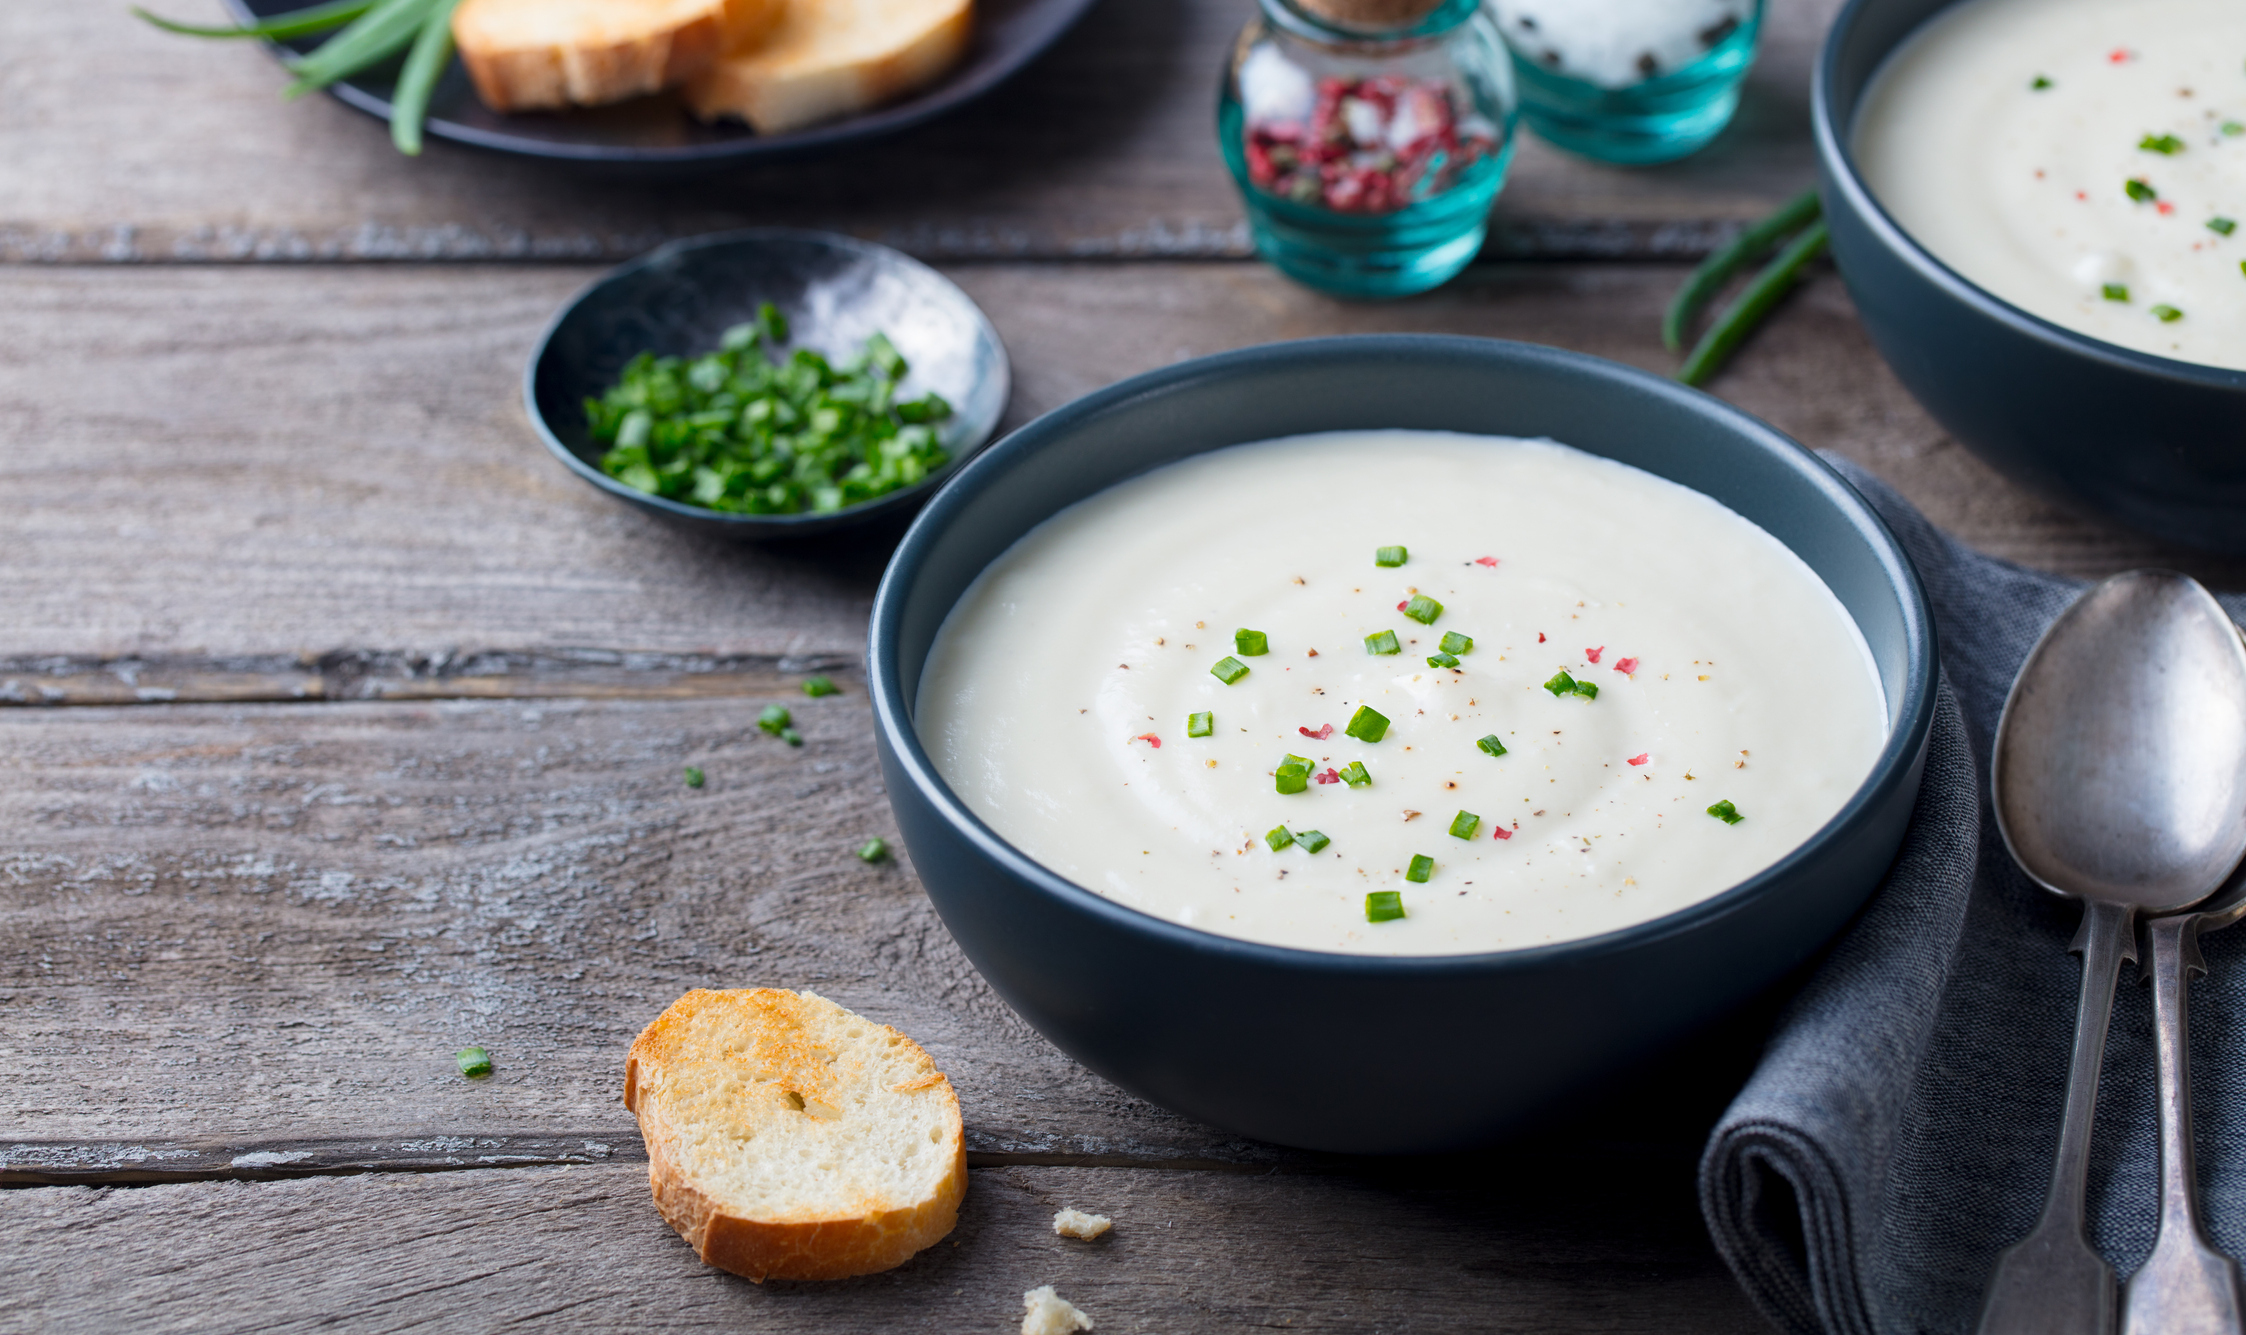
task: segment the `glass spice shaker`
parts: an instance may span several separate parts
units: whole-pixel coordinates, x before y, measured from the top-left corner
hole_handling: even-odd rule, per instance
[[[1451,278],[1478,254],[1512,151],[1516,108],[1509,57],[1481,0],[1258,0],[1260,10],[1233,46],[1220,97],[1218,129],[1223,155],[1242,194],[1255,243],[1262,256],[1299,282],[1336,295],[1360,298],[1396,297],[1426,290]]]
[[[1737,106],[1741,84],[1753,61],[1761,28],[1764,0],[1492,0],[1521,88],[1524,119],[1539,136],[1564,149],[1613,164],[1648,164],[1681,158],[1706,145],[1729,123]]]

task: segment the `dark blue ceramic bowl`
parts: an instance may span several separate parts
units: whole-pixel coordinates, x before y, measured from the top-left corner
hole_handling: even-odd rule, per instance
[[[967,956],[1011,1006],[1064,1051],[1132,1093],[1237,1133],[1309,1149],[1366,1153],[1434,1152],[1485,1143],[1735,1008],[1815,952],[1853,915],[1891,863],[1912,809],[1934,706],[1934,633],[1917,576],[1879,518],[1834,471],[1782,434],[1711,397],[1619,364],[1540,346],[1456,337],[1369,336],[1278,344],[1200,359],[1131,379],[1042,417],[974,458],[927,505],[897,550],[877,594],[868,644],[871,686],[887,790],[920,879]],[[1874,770],[1833,822],[1777,865],[1719,896],[1658,920],[1596,938],[1518,951],[1447,957],[1382,958],[1271,947],[1203,933],[1118,905],[1041,867],[986,827],[943,781],[913,728],[914,706],[925,659],[941,622],[973,578],[1025,532],[1066,506],[1148,469],[1225,445],[1308,432],[1351,428],[1412,428],[1553,438],[1667,477],[1708,494],[1767,529],[1817,570],[1857,620],[1876,659],[1894,723]]]
[[[2194,365],[2109,345],[2028,314],[1980,289],[1924,251],[1874,199],[1855,166],[1849,140],[1863,92],[1882,60],[1918,26],[1956,0],[1852,0],[1829,31],[1812,96],[1822,195],[1836,261],[1872,339],[1901,380],[1947,430],[1998,469],[2059,499],[2168,539],[2230,554],[2246,554],[2246,372]]]

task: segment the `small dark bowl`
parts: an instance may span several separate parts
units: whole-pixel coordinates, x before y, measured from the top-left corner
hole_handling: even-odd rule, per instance
[[[1345,1153],[1428,1152],[1484,1144],[1734,1009],[1807,958],[1851,917],[1887,869],[1912,813],[1934,706],[1934,631],[1916,574],[1881,521],[1833,470],[1773,429],[1712,398],[1625,366],[1541,346],[1455,337],[1372,336],[1271,345],[1202,359],[1133,378],[1040,418],[976,458],[921,513],[892,560],[875,598],[868,670],[887,793],[925,889],[968,957],[1007,1002],[1060,1048],[1124,1089],[1214,1125],[1272,1142]],[[1436,957],[1354,956],[1253,944],[1187,928],[1112,902],[1049,871],[1001,839],[946,785],[914,730],[914,706],[927,653],[941,623],[972,579],[1025,532],[1071,503],[1156,466],[1234,443],[1349,428],[1412,428],[1553,438],[1645,469],[1711,495],[1785,542],[1826,581],[1863,629],[1886,691],[1892,730],[1870,776],[1831,823],[1776,865],[1716,897],[1656,920],[1598,937],[1519,951]]]
[[[991,436],[1011,392],[1008,357],[993,327],[965,292],[927,266],[887,247],[834,234],[783,229],[752,229],[671,242],[605,275],[567,303],[541,337],[525,375],[525,404],[533,425],[552,454],[588,484],[660,518],[709,535],[748,542],[800,538],[902,517],[914,511]],[[909,363],[908,395],[935,390],[955,407],[940,436],[953,458],[920,484],[831,513],[733,515],[642,493],[607,476],[597,464],[605,448],[589,437],[582,404],[613,386],[626,362],[644,350],[689,357],[717,347],[725,329],[752,318],[766,300],[780,308],[790,321],[793,347],[811,347],[837,358],[855,350],[875,331],[885,332]]]
[[[2123,349],[2030,315],[1972,284],[1922,249],[1878,203],[1856,170],[1849,140],[1862,95],[1882,60],[1916,28],[1955,0],[1851,0],[1830,29],[1811,96],[1822,193],[1836,261],[1872,339],[1901,380],[1947,430],[1998,469],[2063,501],[2168,539],[2229,554],[2246,554],[2246,372],[2207,367]]]

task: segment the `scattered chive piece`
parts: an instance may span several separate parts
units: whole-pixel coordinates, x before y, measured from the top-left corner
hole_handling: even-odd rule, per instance
[[[1265,834],[1264,839],[1273,852],[1279,851],[1295,843],[1297,839],[1283,826],[1276,826]]]
[[[1456,815],[1449,828],[1450,835],[1463,840],[1473,840],[1481,818],[1476,814],[1461,809]]]
[[[1351,718],[1345,729],[1345,735],[1370,743],[1377,743],[1382,740],[1390,723],[1388,718],[1368,706],[1360,706]]]
[[[1439,646],[1442,652],[1455,655],[1469,653],[1474,645],[1471,637],[1455,632],[1445,632]]]
[[[1414,595],[1403,610],[1405,616],[1430,626],[1443,612],[1443,604],[1424,595]]]
[[[1459,668],[1460,660],[1454,655],[1447,653],[1439,653],[1429,656],[1426,660],[1430,667],[1443,668]]]
[[[1264,632],[1247,629],[1240,629],[1235,632],[1236,652],[1243,656],[1261,656],[1268,653],[1268,638]]]
[[[2132,178],[2125,182],[2124,191],[2130,199],[2140,203],[2157,201],[2157,191],[2141,178]]]
[[[777,736],[789,727],[792,720],[791,712],[783,705],[773,704],[765,707],[760,713],[757,720],[757,726],[769,734]]]
[[[2226,121],[2219,127],[2222,134],[2231,137],[2235,137],[2246,133],[2246,124],[2238,121]]]
[[[1239,680],[1249,674],[1250,669],[1236,658],[1228,656],[1211,667],[1211,674],[1227,685],[1235,684]]]
[[[1590,681],[1582,680],[1576,680],[1572,688],[1574,694],[1587,699],[1596,700],[1599,690],[1598,686]]]
[[[822,675],[807,677],[802,684],[803,693],[814,698],[837,694],[841,690],[828,678]]]
[[[687,787],[694,789],[703,788],[705,781],[704,771],[696,767],[686,767],[684,771],[684,781]]]
[[[492,1074],[493,1067],[487,1050],[479,1045],[459,1049],[456,1054],[456,1062],[460,1075],[472,1079],[486,1078]]]
[[[1565,696],[1575,692],[1579,684],[1570,674],[1563,670],[1543,684],[1543,687],[1557,698]]]
[[[2218,216],[2208,220],[2205,225],[2210,230],[2222,236],[2229,236],[2234,232],[2237,226],[2236,221],[2227,217]]]
[[[1189,738],[1207,737],[1213,734],[1213,712],[1205,712],[1190,713],[1187,722],[1187,734]]]
[[[1366,920],[1372,924],[1400,919],[1406,916],[1400,893],[1392,891],[1377,891],[1367,893],[1365,905]]]
[[[2149,312],[2164,323],[2173,323],[2182,318],[2184,313],[2179,309],[2169,304],[2158,304],[2149,308]]]
[[[1279,794],[1297,794],[1305,791],[1308,785],[1310,770],[1307,766],[1295,764],[1281,764],[1275,772],[1275,788]]]
[[[1405,546],[1384,546],[1376,549],[1375,561],[1377,566],[1387,568],[1400,567],[1406,563],[1408,554]]]
[[[1800,280],[1803,270],[1826,249],[1829,239],[1829,226],[1821,219],[1808,225],[1774,257],[1718,316],[1695,345],[1676,375],[1678,381],[1689,386],[1700,385],[1715,373]]]
[[[2032,81],[2030,86],[2032,90],[2039,91],[2045,90],[2053,86],[2053,81],[2046,76],[2038,75]]]
[[[790,726],[782,729],[779,735],[781,740],[792,747],[800,747],[804,744],[804,740],[799,732]]]
[[[1507,754],[1507,750],[1501,740],[1494,734],[1484,736],[1476,742],[1478,748],[1494,758]]]
[[[1812,187],[1789,201],[1769,217],[1744,230],[1735,240],[1702,262],[1681,286],[1665,314],[1662,330],[1663,345],[1672,352],[1682,351],[1685,332],[1696,315],[1715,297],[1732,275],[1817,219],[1822,209],[1817,191]]]
[[[885,840],[877,837],[867,841],[856,850],[856,856],[868,863],[878,863],[888,856],[888,847]]]
[[[1296,842],[1309,853],[1316,854],[1331,843],[1330,838],[1315,829],[1295,833]]]
[[[1341,779],[1350,787],[1361,787],[1370,786],[1372,782],[1368,771],[1362,762],[1353,761],[1339,771]]]
[[[2138,146],[2141,151],[2149,151],[2165,155],[2173,155],[2183,150],[2185,145],[2182,140],[2171,134],[2148,135],[2142,138]]]
[[[1416,883],[1424,883],[1428,881],[1434,866],[1434,860],[1428,856],[1414,854],[1405,875],[1407,880]]]
[[[1373,635],[1366,636],[1364,641],[1369,653],[1376,655],[1392,655],[1400,652],[1400,644],[1393,630],[1384,630]]]
[[[1737,810],[1734,804],[1728,800],[1722,800],[1707,808],[1707,814],[1717,818],[1729,825],[1740,823],[1744,818]]]
[[[2125,284],[2115,284],[2109,283],[2102,286],[2102,294],[2105,300],[2120,302],[2126,302],[2130,300],[2129,290]]]
[[[1296,765],[1308,770],[1315,770],[1315,764],[1310,758],[1296,754],[1290,753],[1283,757],[1282,765]]]

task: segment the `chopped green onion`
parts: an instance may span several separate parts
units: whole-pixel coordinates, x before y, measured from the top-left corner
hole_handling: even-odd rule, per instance
[[[1501,757],[1507,754],[1507,749],[1501,740],[1494,733],[1478,739],[1476,744],[1478,748],[1492,757]]]
[[[1330,838],[1315,830],[1307,830],[1295,833],[1295,839],[1308,853],[1316,854],[1330,844]]]
[[[2131,200],[2141,203],[2157,201],[2157,191],[2141,178],[2131,178],[2125,182],[2125,193]]]
[[[1275,772],[1275,788],[1279,794],[1296,794],[1306,790],[1311,772],[1307,765],[1287,763],[1279,766]]]
[[[1369,772],[1362,762],[1352,762],[1339,771],[1341,779],[1352,788],[1370,786],[1372,782]]]
[[[1375,561],[1377,566],[1387,568],[1399,567],[1405,564],[1408,557],[1407,548],[1403,546],[1384,546],[1376,549]]]
[[[2032,81],[2030,86],[2032,90],[2040,91],[2053,87],[2053,81],[2046,76],[2038,75]]]
[[[787,707],[777,704],[765,706],[757,718],[757,726],[766,733],[777,736],[789,727],[792,720],[791,712]]]
[[[1392,655],[1400,652],[1401,645],[1393,630],[1384,630],[1373,635],[1366,636],[1364,642],[1369,653],[1376,655]]]
[[[1264,840],[1273,852],[1279,851],[1295,843],[1297,839],[1283,826],[1276,826],[1265,834]]]
[[[869,863],[877,863],[884,860],[888,855],[888,847],[884,839],[877,837],[869,840],[856,850],[856,856],[863,861]]]
[[[792,727],[782,728],[779,735],[782,741],[792,747],[800,747],[804,744],[804,740],[798,731]]]
[[[1443,612],[1443,604],[1424,595],[1413,595],[1403,610],[1404,615],[1423,624],[1431,625]]]
[[[2138,146],[2140,150],[2154,152],[2168,157],[2180,152],[2185,148],[2184,141],[2171,134],[2147,135],[2142,138]]]
[[[1187,734],[1189,738],[1207,737],[1213,734],[1213,712],[1204,711],[1189,714],[1187,722]]]
[[[1544,688],[1558,698],[1574,693],[1578,685],[1577,681],[1568,673],[1563,670],[1543,684]]]
[[[1472,650],[1474,642],[1471,637],[1455,632],[1445,632],[1439,646],[1442,652],[1455,655],[1468,653]]]
[[[1598,685],[1586,680],[1577,680],[1572,687],[1574,694],[1587,699],[1596,700],[1599,690]]]
[[[2229,137],[2236,137],[2246,133],[2246,124],[2238,121],[2226,121],[2219,127],[2222,134]]]
[[[1473,840],[1481,818],[1477,814],[1468,812],[1462,809],[1456,815],[1449,828],[1450,835],[1463,840]]]
[[[492,1074],[493,1066],[487,1050],[480,1046],[463,1047],[456,1052],[456,1066],[463,1077],[474,1079],[486,1078]]]
[[[1406,880],[1416,883],[1424,883],[1428,881],[1434,866],[1434,861],[1431,857],[1415,854],[1411,859],[1406,874]]]
[[[1239,680],[1249,674],[1250,669],[1236,658],[1228,656],[1213,665],[1209,671],[1226,685],[1234,684]]]
[[[208,27],[185,24],[162,18],[136,6],[130,12],[158,28],[178,34],[210,38],[264,38],[277,41],[327,31],[347,23],[372,7],[372,0],[335,0],[238,27]]]
[[[2102,285],[2101,291],[2104,299],[2117,302],[2128,302],[2130,299],[2129,288],[2124,284],[2109,283]]]
[[[1315,762],[1307,757],[1290,753],[1283,757],[1282,765],[1298,765],[1309,770],[1315,770]]]
[[[1388,718],[1368,706],[1359,706],[1344,729],[1346,735],[1370,743],[1377,743],[1382,740],[1391,722]]]
[[[1707,813],[1729,825],[1735,825],[1744,819],[1730,800],[1722,800],[1707,808]]]
[[[805,695],[815,698],[838,694],[841,690],[827,676],[815,675],[805,679],[801,686]]]
[[[1697,314],[1714,298],[1731,276],[1816,219],[1821,211],[1819,196],[1813,187],[1788,201],[1771,216],[1743,231],[1736,239],[1701,263],[1678,291],[1665,314],[1661,335],[1665,347],[1672,352],[1681,351],[1686,329]]]
[[[1392,891],[1377,891],[1366,894],[1365,913],[1368,923],[1377,923],[1401,919],[1407,916],[1404,909],[1400,893]]]
[[[1243,656],[1262,656],[1268,652],[1268,638],[1264,632],[1247,629],[1240,629],[1235,632],[1236,652]]]
[[[2205,225],[2209,230],[2223,236],[2228,236],[2234,233],[2237,226],[2236,221],[2227,217],[2218,216],[2209,219]]]
[[[1459,668],[1460,660],[1454,655],[1447,653],[1439,653],[1429,656],[1426,661],[1430,667],[1443,668]]]
[[[1720,368],[1747,337],[1799,281],[1803,270],[1825,249],[1829,239],[1828,224],[1821,219],[1809,225],[1757,274],[1707,330],[1676,374],[1677,380],[1689,386],[1700,385]]]
[[[685,767],[684,774],[684,781],[686,786],[693,789],[701,789],[705,783],[705,772],[698,767]]]
[[[2157,304],[2149,308],[2149,312],[2164,323],[2172,323],[2181,319],[2184,313],[2179,309],[2169,304]]]

